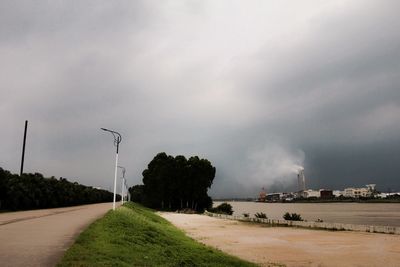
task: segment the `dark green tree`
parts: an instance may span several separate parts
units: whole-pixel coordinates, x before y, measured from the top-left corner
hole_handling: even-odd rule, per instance
[[[131,196],[131,201],[139,203],[143,203],[144,199],[144,185],[135,185],[129,188],[129,192]]]
[[[143,203],[151,208],[173,210],[177,209],[188,208],[198,211],[202,211],[212,205],[212,201],[207,192],[211,186],[216,173],[215,169],[208,160],[197,157],[192,157],[187,160],[184,156],[180,155],[173,157],[163,152],[156,155],[148,165],[147,169],[143,171]]]
[[[0,168],[0,209],[15,210],[21,210],[70,206],[84,204],[104,202],[112,201],[112,193],[105,190],[96,189],[76,183],[72,183],[63,178],[58,180],[54,177],[46,178],[40,173],[25,173],[21,176],[9,172]]]

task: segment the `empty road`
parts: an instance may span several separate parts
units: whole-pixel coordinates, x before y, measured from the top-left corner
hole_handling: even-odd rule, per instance
[[[56,265],[66,251],[72,244],[81,231],[85,229],[90,223],[103,216],[106,212],[112,208],[112,203],[102,203],[100,204],[85,205],[72,207],[4,213],[0,213],[0,264],[2,267],[9,266],[52,266]]]

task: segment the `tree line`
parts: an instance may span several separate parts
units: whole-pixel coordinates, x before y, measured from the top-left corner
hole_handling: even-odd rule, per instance
[[[21,176],[15,174],[11,174],[9,171],[5,170],[0,167],[0,209],[5,210],[21,210],[62,207],[105,202],[111,202],[114,194],[108,191],[79,184],[76,182],[71,182],[64,178],[55,179],[55,177],[45,178],[41,173],[25,173]]]
[[[174,157],[163,152],[156,155],[143,172],[143,185],[137,185],[129,188],[132,201],[139,202],[147,206],[152,208],[165,210],[190,209],[198,211],[202,211],[212,206],[212,201],[207,192],[211,186],[215,176],[216,170],[207,159],[200,159],[197,155],[188,159],[181,155]]]

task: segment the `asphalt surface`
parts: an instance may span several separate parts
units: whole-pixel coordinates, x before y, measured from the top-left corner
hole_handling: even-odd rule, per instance
[[[67,249],[71,246],[78,235],[91,223],[102,216],[112,208],[112,203],[96,204],[62,208],[4,213],[0,213],[0,266],[5,267],[11,266],[15,267],[22,266],[55,266],[60,260]]]

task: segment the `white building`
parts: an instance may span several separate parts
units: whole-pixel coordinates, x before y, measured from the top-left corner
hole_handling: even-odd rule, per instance
[[[377,197],[381,198],[385,198],[395,195],[400,195],[400,192],[396,192],[398,193],[381,193],[377,194]]]
[[[333,192],[332,192],[335,197],[339,197],[344,195],[344,191],[337,190],[333,190]]]
[[[368,190],[370,190],[372,192],[376,191],[375,190],[376,184],[367,184],[366,186]]]
[[[368,184],[370,185],[366,185],[366,187],[362,188],[348,188],[344,189],[344,196],[347,197],[356,198],[365,197],[369,197],[373,196],[373,193],[375,189],[375,184]]]
[[[316,191],[316,190],[309,189],[304,191],[303,190],[304,197],[308,198],[317,197],[315,198],[320,198],[320,190]]]
[[[386,198],[388,195],[388,193],[380,193],[376,196],[379,198]]]

